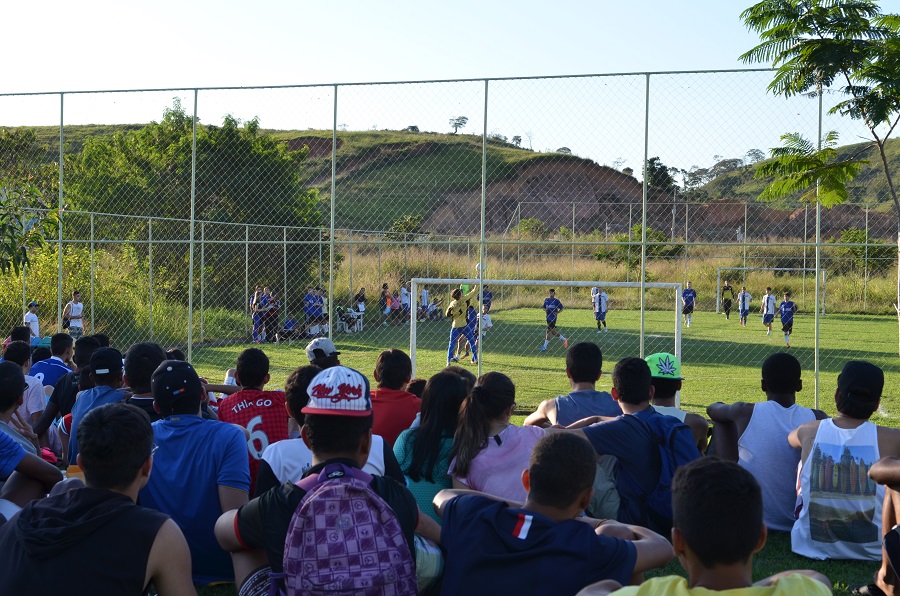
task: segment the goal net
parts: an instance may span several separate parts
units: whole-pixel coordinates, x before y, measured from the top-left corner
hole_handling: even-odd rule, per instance
[[[662,351],[681,356],[681,283],[647,282],[642,302],[640,282],[565,281],[543,280],[487,280],[470,304],[477,309],[483,292],[489,292],[491,304],[489,312],[490,328],[486,317],[476,318],[473,333],[479,343],[480,358],[477,364],[472,364],[472,353],[466,341],[454,347],[451,355],[459,354],[460,364],[477,375],[491,371],[504,372],[516,383],[519,410],[533,409],[541,401],[570,391],[565,371],[566,342],[568,346],[587,341],[598,343],[603,353],[603,376],[598,384],[599,389],[608,391],[611,386],[611,372],[616,362],[625,356],[641,356]],[[459,287],[470,290],[483,281],[476,279],[415,278],[411,280],[411,293],[421,307],[422,289],[426,290],[428,300],[435,304],[430,315],[422,310],[410,318],[410,351],[414,377],[428,378],[447,364],[452,321],[445,316],[452,289]],[[593,309],[592,290],[595,286],[607,294],[609,301],[604,323],[599,325]],[[554,329],[560,336],[548,331],[547,315],[543,308],[552,288],[562,307],[556,317]]]

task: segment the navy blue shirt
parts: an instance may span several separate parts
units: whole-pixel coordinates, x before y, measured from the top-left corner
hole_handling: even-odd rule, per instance
[[[624,584],[629,584],[636,559],[636,551],[632,542],[606,536],[598,536],[590,525],[573,519],[557,522],[540,514],[523,509],[508,507],[506,503],[476,495],[462,495],[447,502],[444,508],[441,541],[446,553],[442,594],[486,595],[513,594],[520,596],[553,594],[558,595],[573,595],[587,585],[604,579],[612,579]]]
[[[782,301],[780,304],[780,315],[782,324],[793,324],[794,313],[796,310],[796,306],[794,302],[790,301]]]
[[[547,297],[544,302],[543,307],[546,313],[546,319],[548,323],[557,321],[557,313],[563,310],[563,304],[556,298],[551,298]]]
[[[683,290],[682,295],[683,302],[685,306],[692,306],[695,304],[696,296],[697,295],[695,289],[690,288]]]

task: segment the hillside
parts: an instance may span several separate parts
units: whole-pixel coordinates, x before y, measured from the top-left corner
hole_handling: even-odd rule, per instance
[[[390,131],[341,131],[337,137],[335,226],[359,230],[389,230],[394,222],[405,216],[420,217],[422,231],[439,234],[474,234],[480,229],[482,139],[477,135]],[[489,233],[503,232],[524,218],[539,218],[549,231],[573,227],[580,233],[596,230],[620,233],[638,222],[633,206],[641,202],[641,183],[637,178],[573,155],[536,152],[492,139],[488,145],[486,164],[487,226]],[[683,195],[687,201],[708,203],[691,215],[708,223],[708,237],[732,237],[735,226],[742,226],[742,211],[732,208],[736,202],[755,202],[766,181],[753,179],[754,166],[740,166]],[[291,150],[310,149],[301,173],[307,184],[319,190],[323,214],[330,206],[332,130],[262,130],[266,134],[285,142]],[[870,162],[850,188],[852,202],[884,203],[888,201],[876,155],[869,155]],[[137,129],[139,124],[115,126],[66,126],[66,152],[79,152],[87,137]],[[40,127],[34,129],[44,162],[55,162],[58,149],[58,128]],[[671,206],[660,205],[649,214],[649,226],[668,230]],[[781,221],[794,210],[789,203],[772,205],[760,222]],[[891,165],[900,171],[900,139],[889,143]],[[672,194],[651,190],[650,203],[672,203]],[[860,144],[841,147],[842,156],[859,149]],[[842,219],[837,228],[848,224]]]

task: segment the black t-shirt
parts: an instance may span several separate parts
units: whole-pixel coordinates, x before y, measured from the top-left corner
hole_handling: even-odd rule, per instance
[[[59,416],[61,417],[70,413],[75,402],[78,391],[79,381],[79,375],[77,371],[73,371],[65,374],[59,378],[49,399],[50,402],[55,404],[59,409]]]
[[[152,423],[163,418],[162,415],[158,413],[154,407],[154,397],[147,397],[133,396],[125,400],[126,403],[137,407],[147,413]]]
[[[255,498],[239,509],[237,515],[236,530],[238,539],[247,549],[260,549],[265,551],[273,572],[280,573],[283,569],[284,546],[287,533],[292,518],[306,492],[293,483],[285,483]],[[414,497],[409,490],[392,479],[374,475],[369,487],[383,499],[396,515],[411,552],[415,552],[413,538],[414,530],[418,523],[418,510]],[[340,463],[348,466],[359,467],[350,459],[333,459],[319,464],[309,469],[304,477],[319,473],[327,464]]]

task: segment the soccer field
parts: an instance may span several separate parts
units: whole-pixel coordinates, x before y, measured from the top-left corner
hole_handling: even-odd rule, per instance
[[[682,408],[704,414],[706,405],[716,401],[756,401],[764,399],[760,386],[760,365],[769,354],[786,349],[777,319],[770,337],[766,335],[758,314],[752,313],[744,329],[733,312],[730,320],[713,312],[694,312],[691,328],[683,328],[682,346],[683,374]],[[530,413],[540,401],[569,391],[565,371],[565,350],[560,340],[553,338],[546,352],[540,352],[545,328],[542,310],[535,308],[492,311],[494,325],[484,343],[481,372],[500,371],[510,375],[517,387],[517,412]],[[821,318],[820,350],[819,407],[830,414],[835,414],[833,398],[838,372],[848,359],[868,359],[885,370],[886,384],[878,423],[900,427],[900,406],[893,401],[900,388],[900,361],[897,354],[897,321],[892,317],[853,315],[831,315]],[[639,311],[611,311],[607,318],[611,332],[598,335],[591,310],[567,309],[559,316],[559,329],[570,342],[595,341],[604,352],[604,373],[597,386],[603,390],[611,389],[611,371],[619,358],[639,355]],[[360,370],[371,378],[376,358],[381,350],[393,347],[410,350],[409,326],[380,326],[368,324],[363,332],[333,336],[343,364]],[[445,365],[450,321],[442,320],[418,324],[416,376],[427,378]],[[811,314],[797,314],[789,350],[803,365],[803,391],[798,394],[798,403],[813,407],[815,399],[814,356],[814,320]],[[645,354],[674,350],[674,311],[647,311],[645,319]],[[271,359],[271,387],[281,386],[292,368],[308,363],[304,351],[306,339],[287,344],[262,346]],[[213,382],[219,382],[246,344],[196,349],[193,360],[199,371]],[[477,371],[466,359],[462,364]]]

